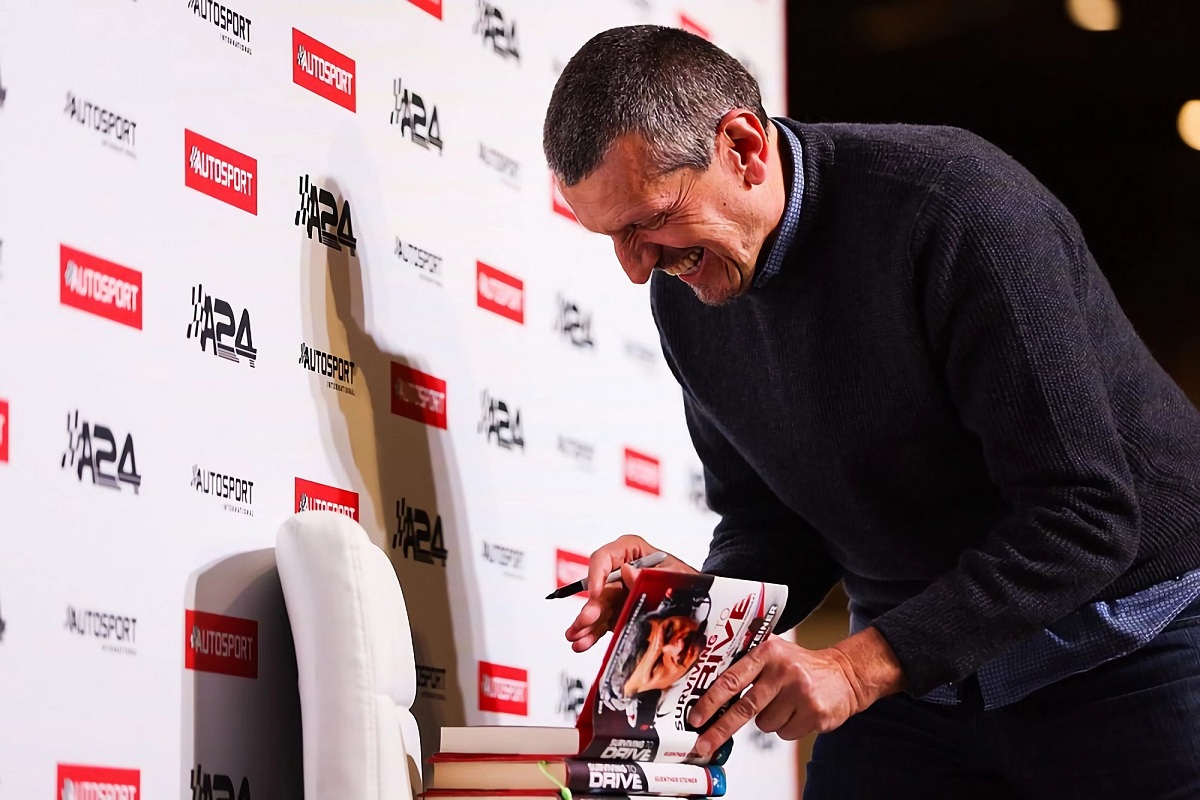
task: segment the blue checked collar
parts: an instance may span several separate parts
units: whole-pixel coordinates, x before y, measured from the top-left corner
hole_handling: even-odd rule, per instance
[[[779,225],[778,233],[765,259],[760,258],[753,282],[753,289],[761,289],[779,273],[783,262],[794,241],[799,224],[804,186],[803,150],[800,140],[792,130],[777,121],[773,121],[777,129],[782,134],[781,145],[786,143],[790,156],[792,171],[790,186],[787,190],[787,197],[784,212]]]

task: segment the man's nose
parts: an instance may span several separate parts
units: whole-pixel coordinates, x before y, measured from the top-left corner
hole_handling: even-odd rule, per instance
[[[624,245],[620,242],[614,241],[615,251],[619,261],[630,280],[637,284],[643,284],[648,281],[654,268],[658,264],[661,254],[661,246],[647,242],[642,242],[632,246]]]

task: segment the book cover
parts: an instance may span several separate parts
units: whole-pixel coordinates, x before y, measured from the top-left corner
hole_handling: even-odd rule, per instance
[[[549,798],[561,800],[562,795],[558,789],[531,790],[451,790],[428,790],[418,795],[418,800],[425,798],[444,800],[542,800]],[[637,799],[623,794],[621,795],[589,795],[589,800],[635,800]]]
[[[621,761],[708,764],[725,762],[732,742],[703,760],[693,750],[700,732],[686,723],[687,714],[712,683],[738,659],[765,640],[772,630],[787,600],[786,586],[701,574],[645,569],[640,572],[623,608],[598,675],[577,723],[583,743],[582,758]]]
[[[723,767],[672,763],[588,761],[577,759],[540,759],[536,757],[463,755],[442,753],[432,757],[433,775],[429,789],[508,790],[534,790],[565,786],[578,797],[619,793],[682,797],[699,796],[720,797],[725,794],[726,776]]]

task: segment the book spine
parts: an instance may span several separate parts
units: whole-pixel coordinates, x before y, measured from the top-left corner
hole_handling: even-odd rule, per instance
[[[719,797],[725,795],[726,781],[724,768],[679,764],[669,764],[649,762],[603,762],[568,760],[566,764],[567,772],[567,786],[573,793],[593,795],[620,792],[641,795],[674,796],[678,797],[701,796]]]

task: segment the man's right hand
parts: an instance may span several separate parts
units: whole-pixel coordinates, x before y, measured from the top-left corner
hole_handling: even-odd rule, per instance
[[[590,558],[588,578],[588,600],[566,633],[566,638],[572,642],[574,652],[585,652],[611,629],[639,571],[628,563],[659,550],[637,535],[625,535],[595,551]],[[666,560],[654,568],[697,574],[696,570],[668,553]],[[610,571],[621,568],[622,581],[605,584]]]

